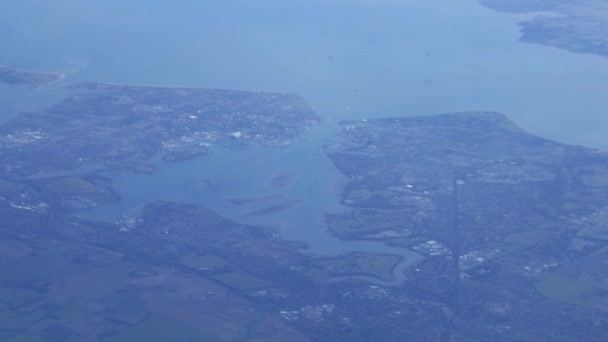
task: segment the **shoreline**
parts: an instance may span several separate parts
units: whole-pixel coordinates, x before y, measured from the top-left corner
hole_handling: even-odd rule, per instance
[[[303,99],[307,102],[310,102],[300,94],[294,93],[275,91],[264,91],[252,89],[219,88],[214,87],[202,86],[175,85],[167,84],[154,84],[132,83],[107,82],[101,81],[80,81],[80,82],[69,84],[63,87],[69,89],[86,88],[92,86],[97,86],[102,85],[112,87],[134,87],[163,89],[161,88],[180,90],[178,89],[197,90],[220,91],[242,92],[246,93],[267,94],[277,95],[276,94],[291,96],[296,96]]]
[[[13,84],[11,83],[6,83],[6,84],[14,86],[26,85],[33,89],[37,89],[61,82],[66,78],[66,74],[62,72],[48,71],[37,71],[11,67],[6,65],[0,64],[0,70],[10,75],[16,73],[18,82]],[[52,77],[52,80],[39,84],[35,82],[29,82],[26,80],[20,79],[28,76],[35,76]]]

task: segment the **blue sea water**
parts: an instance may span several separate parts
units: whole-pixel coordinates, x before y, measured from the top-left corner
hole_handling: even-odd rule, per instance
[[[503,112],[533,133],[564,142],[607,148],[608,109],[608,58],[573,54],[556,48],[520,43],[517,23],[531,16],[497,13],[482,7],[474,0],[225,0],[139,1],[23,0],[4,4],[0,16],[0,63],[29,69],[66,72],[65,82],[96,81],[157,85],[178,85],[296,93],[305,96],[329,124],[307,135],[302,141],[278,150],[256,147],[241,151],[215,149],[213,155],[184,163],[162,165],[163,171],[154,175],[112,174],[124,201],[86,214],[92,217],[109,219],[131,212],[143,203],[157,199],[177,200],[204,205],[234,219],[256,223],[255,218],[243,219],[242,212],[259,208],[259,204],[236,208],[225,200],[231,196],[254,196],[276,193],[284,197],[273,201],[304,200],[298,207],[257,219],[257,223],[276,225],[287,238],[307,240],[315,252],[325,253],[355,250],[391,250],[379,244],[342,242],[326,236],[320,217],[324,211],[344,210],[339,204],[339,190],[334,187],[340,176],[320,150],[339,119],[424,115],[455,111],[488,110]],[[6,118],[21,110],[47,105],[21,90],[0,95],[1,117]],[[267,181],[283,170],[299,175],[293,185],[282,189],[268,189]],[[404,255],[415,261],[415,255],[405,250]],[[248,165],[246,173],[239,166]]]
[[[518,23],[527,16],[493,12],[478,5],[476,0],[230,0],[134,1],[24,0],[5,3],[0,14],[0,63],[42,70],[66,70],[68,82],[86,80],[130,83],[183,85],[299,93],[307,97],[323,116],[332,118],[402,116],[466,110],[496,110],[508,114],[529,130],[557,140],[608,148],[604,132],[608,126],[607,99],[603,94],[608,85],[608,59],[597,56],[572,54],[559,49],[518,42]]]

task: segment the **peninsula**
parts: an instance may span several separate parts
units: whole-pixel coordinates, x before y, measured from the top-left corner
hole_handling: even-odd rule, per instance
[[[553,333],[561,340],[593,339],[606,334],[606,330],[596,330],[594,336],[585,335],[591,321],[600,322],[598,326],[608,327],[606,285],[608,274],[604,261],[608,256],[608,153],[586,148],[561,144],[535,136],[523,130],[503,115],[490,112],[469,112],[420,117],[406,117],[342,122],[339,134],[344,140],[326,147],[326,152],[340,171],[350,178],[342,192],[342,203],[350,209],[347,213],[328,215],[327,222],[331,233],[344,239],[373,240],[416,250],[428,258],[405,271],[409,280],[404,288],[419,308],[431,302],[442,307],[442,313],[436,316],[417,313],[435,323],[416,327],[428,331],[411,340],[418,340],[440,326],[441,335],[448,340],[464,340],[472,336],[487,336],[487,339],[538,340]]]
[[[42,72],[35,72],[11,68],[6,66],[0,65],[0,84],[5,84],[11,86],[25,86],[31,88],[39,88],[59,81],[64,78],[64,74],[60,73]]]
[[[0,162],[4,168],[0,173],[7,175],[29,176],[49,172],[71,170],[93,165],[117,171],[153,172],[155,168],[149,164],[152,158],[159,155],[166,161],[177,161],[205,155],[214,144],[239,148],[254,144],[269,146],[281,146],[289,143],[322,121],[307,102],[297,95],[196,88],[136,86],[97,83],[70,85],[69,89],[76,92],[49,108],[37,112],[23,114],[0,125]]]

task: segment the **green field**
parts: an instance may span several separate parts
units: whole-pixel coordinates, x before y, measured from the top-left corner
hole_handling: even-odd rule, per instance
[[[553,274],[542,281],[536,284],[537,290],[545,296],[564,302],[577,305],[593,305],[605,299],[605,291],[606,285],[601,283],[589,276],[583,276],[577,279],[568,277],[560,274]]]

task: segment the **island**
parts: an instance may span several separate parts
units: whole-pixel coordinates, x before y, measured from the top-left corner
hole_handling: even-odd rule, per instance
[[[5,84],[11,86],[25,86],[31,88],[39,88],[62,80],[66,76],[62,73],[42,72],[35,72],[11,68],[6,66],[0,65],[0,84]]]
[[[540,12],[534,19],[524,21],[520,24],[522,33],[521,41],[525,42],[542,44],[567,50],[576,53],[587,53],[608,56],[608,38],[605,33],[608,29],[608,4],[601,0],[580,1],[572,0],[482,0],[481,4],[498,11],[523,13]]]

